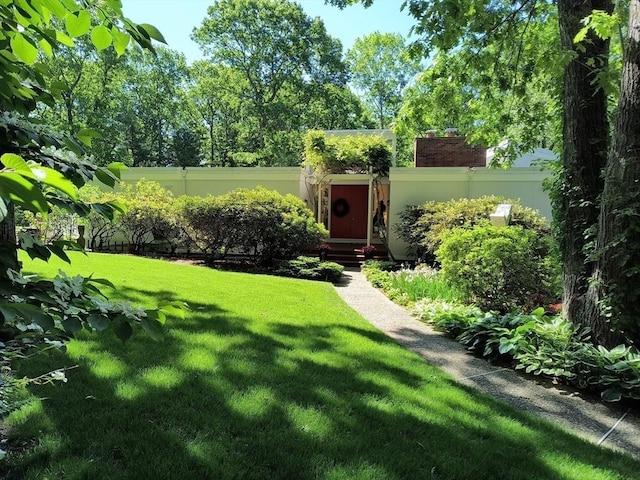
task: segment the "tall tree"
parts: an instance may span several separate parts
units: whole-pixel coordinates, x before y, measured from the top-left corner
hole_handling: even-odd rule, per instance
[[[629,18],[626,36],[620,92],[613,132],[612,144],[608,154],[607,163],[604,173],[604,186],[600,201],[596,244],[594,252],[595,268],[589,283],[586,306],[586,317],[599,339],[604,339],[604,343],[614,344],[621,340],[620,332],[640,345],[640,242],[638,238],[640,223],[638,216],[640,209],[640,0],[631,0],[629,8]]]
[[[80,130],[73,135],[56,135],[28,116],[40,101],[52,105],[63,100],[58,90],[50,83],[46,66],[37,62],[40,52],[50,56],[63,43],[71,47],[76,39],[89,34],[93,45],[100,50],[113,46],[118,55],[123,54],[131,37],[141,45],[152,48],[151,37],[164,42],[160,33],[151,25],[136,25],[123,17],[120,2],[84,0],[82,4],[41,0],[5,1],[0,6],[0,20],[3,26],[0,36],[0,100],[4,112],[0,119],[0,301],[2,305],[0,320],[4,328],[24,332],[26,326],[35,323],[48,335],[59,333],[72,334],[83,328],[102,330],[111,326],[120,338],[127,339],[132,333],[131,324],[138,323],[154,338],[159,338],[165,314],[159,309],[142,313],[96,300],[98,291],[91,279],[70,279],[59,275],[55,282],[33,280],[21,276],[17,255],[18,248],[25,250],[34,258],[48,259],[53,254],[70,261],[63,248],[73,246],[72,242],[57,240],[48,246],[27,234],[21,234],[16,245],[15,206],[46,216],[53,205],[85,216],[93,210],[111,218],[117,206],[113,204],[91,204],[81,201],[77,189],[94,178],[112,186],[118,175],[119,165],[100,168],[64,153],[65,149],[82,154],[78,140],[88,142],[94,133]],[[99,21],[92,27],[92,15]]]
[[[609,132],[606,92],[598,82],[598,76],[608,65],[609,41],[598,37],[591,31],[587,40],[577,45],[574,39],[583,26],[582,21],[596,9],[611,12],[613,7],[611,0],[594,0],[588,1],[564,0],[558,2],[558,17],[563,48],[573,54],[565,67],[563,97],[563,139],[561,196],[556,198],[557,212],[556,221],[560,222],[561,242],[563,265],[563,306],[565,315],[577,323],[586,324],[594,329],[595,337],[600,343],[610,344],[613,340],[605,333],[609,330],[599,318],[588,318],[585,298],[594,264],[588,247],[593,243],[593,230],[598,220],[598,201],[603,188],[602,170],[606,162]]]
[[[244,120],[250,125],[255,125],[251,132],[254,144],[245,146],[244,151],[254,154],[259,164],[298,164],[302,125],[301,118],[293,113],[303,101],[311,84],[327,84],[344,85],[346,81],[346,70],[341,58],[341,44],[328,36],[321,20],[309,18],[298,4],[288,1],[264,0],[219,0],[209,7],[208,14],[200,27],[194,30],[193,37],[211,61],[238,72],[242,77],[246,86],[242,94]]]
[[[170,140],[176,131],[189,129],[192,125],[186,125],[182,97],[188,73],[184,55],[165,48],[157,48],[155,53],[132,49],[128,57],[118,57],[112,49],[99,52],[89,39],[79,39],[74,47],[63,45],[54,52],[51,58],[42,56],[52,78],[52,84],[60,92],[63,102],[50,105],[42,105],[39,109],[40,115],[53,127],[62,131],[72,132],[80,128],[89,128],[102,133],[92,144],[89,151],[98,165],[105,165],[117,160],[135,166],[152,165],[165,165],[174,161]]]
[[[491,38],[479,54],[476,49],[458,48],[451,51],[436,50],[429,66],[404,93],[402,105],[394,126],[399,141],[413,146],[413,139],[432,129],[441,131],[448,127],[455,127],[471,141],[487,146],[500,146],[496,160],[515,157],[518,153],[541,146],[550,147],[561,144],[561,121],[558,104],[561,98],[562,82],[562,55],[555,12],[549,5],[549,14],[526,19],[526,27],[521,30],[521,45]],[[508,67],[517,58],[519,64]]]
[[[640,333],[636,296],[640,286],[637,233],[640,229],[640,218],[636,215],[640,188],[637,165],[640,132],[636,123],[640,92],[637,86],[638,60],[638,0],[617,4],[623,14],[628,7],[629,17],[628,31],[624,47],[623,76],[613,133],[613,145],[609,147],[608,101],[604,82],[609,72],[610,41],[596,28],[584,29],[584,20],[593,15],[610,15],[614,8],[611,0],[557,0],[557,13],[561,42],[565,54],[562,97],[563,119],[562,172],[555,196],[555,219],[559,227],[563,260],[564,314],[575,323],[591,327],[595,343],[611,346],[625,338],[629,342],[640,343]],[[469,48],[481,54],[489,36],[518,46],[520,37],[512,35],[539,15],[546,15],[551,2],[530,0],[495,2],[468,0],[463,5],[449,0],[421,1],[408,2],[410,12],[418,21],[415,32],[422,35],[421,45],[426,48],[435,46],[447,52],[455,48]],[[353,3],[349,0],[332,0],[337,5]],[[576,36],[583,37],[581,42],[576,42]]]
[[[127,118],[130,123],[124,125],[128,146],[132,154],[132,166],[162,166],[173,162],[170,139],[177,130],[186,126],[177,124],[182,118],[180,111],[184,105],[182,94],[187,81],[188,71],[185,58],[183,54],[159,46],[154,54],[135,48],[128,57],[128,67],[129,75],[124,86],[128,99],[129,114]]]
[[[399,34],[375,32],[369,35],[356,39],[354,46],[347,53],[346,57],[352,74],[351,81],[355,87],[357,92],[361,94],[377,122],[379,128],[388,128],[395,117],[400,106],[403,90],[408,83],[422,69],[420,60],[410,56],[403,37]]]

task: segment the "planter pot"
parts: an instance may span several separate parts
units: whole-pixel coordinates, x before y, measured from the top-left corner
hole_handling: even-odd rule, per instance
[[[374,254],[375,252],[370,251],[366,251],[365,250],[364,255],[365,260],[371,260],[374,258]]]
[[[328,255],[326,250],[320,250],[319,253],[319,259],[322,261],[326,261]]]

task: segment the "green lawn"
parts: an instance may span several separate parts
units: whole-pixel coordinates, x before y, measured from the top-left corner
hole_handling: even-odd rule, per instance
[[[9,451],[21,444],[24,452],[5,461],[0,477],[15,479],[340,479],[638,479],[640,462],[594,445],[464,387],[377,331],[344,304],[330,284],[225,272],[132,257],[91,254],[88,258],[73,254],[73,266],[66,270],[110,278],[119,289],[118,297],[152,305],[159,299],[186,300],[192,308],[184,320],[170,319],[164,342],[154,342],[139,331],[124,345],[109,332],[72,341],[66,353],[51,353],[23,366],[22,373],[37,374],[57,367],[79,365],[68,373],[69,383],[31,388],[38,399],[11,415],[7,422],[12,438]],[[52,273],[63,264],[25,261],[25,270]]]

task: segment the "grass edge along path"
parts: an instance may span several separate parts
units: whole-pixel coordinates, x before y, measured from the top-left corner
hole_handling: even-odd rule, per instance
[[[73,256],[73,265],[25,261],[25,270],[53,273],[58,269],[109,278],[119,288],[119,298],[150,305],[162,299],[187,301],[192,309],[183,320],[170,319],[164,342],[154,342],[139,331],[124,345],[109,332],[87,335],[71,342],[66,353],[44,354],[21,366],[21,373],[33,375],[63,366],[77,365],[64,385],[31,387],[36,399],[11,415],[5,422],[10,435],[9,458],[0,465],[0,478],[15,479],[58,478],[124,479],[396,479],[638,479],[640,463],[622,454],[597,446],[459,384],[374,328],[346,305],[329,284],[272,277],[225,272],[134,257],[91,254]]]

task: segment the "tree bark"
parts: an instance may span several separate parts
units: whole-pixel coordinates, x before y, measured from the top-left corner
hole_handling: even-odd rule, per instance
[[[563,101],[563,186],[556,201],[556,218],[560,225],[562,262],[563,266],[563,314],[576,324],[582,324],[585,313],[585,298],[594,263],[589,259],[588,244],[594,240],[586,233],[598,223],[598,199],[603,187],[601,173],[606,163],[608,138],[607,101],[604,90],[598,86],[597,76],[607,65],[609,42],[589,33],[586,40],[579,45],[574,44],[574,37],[583,27],[581,21],[596,9],[612,12],[611,0],[558,0],[558,14],[562,47],[573,56],[565,67]]]
[[[605,184],[601,200],[598,235],[596,245],[597,263],[588,292],[585,322],[592,328],[594,338],[601,344],[611,347],[628,340],[640,346],[640,124],[640,0],[632,0],[630,4],[629,27],[624,55],[620,94],[613,138],[604,177]]]
[[[7,207],[8,213],[4,220],[0,224],[0,283],[4,282],[8,280],[7,271],[10,268],[16,271],[20,271],[17,253],[15,215],[14,205],[10,201]],[[5,199],[0,199],[1,202]]]

